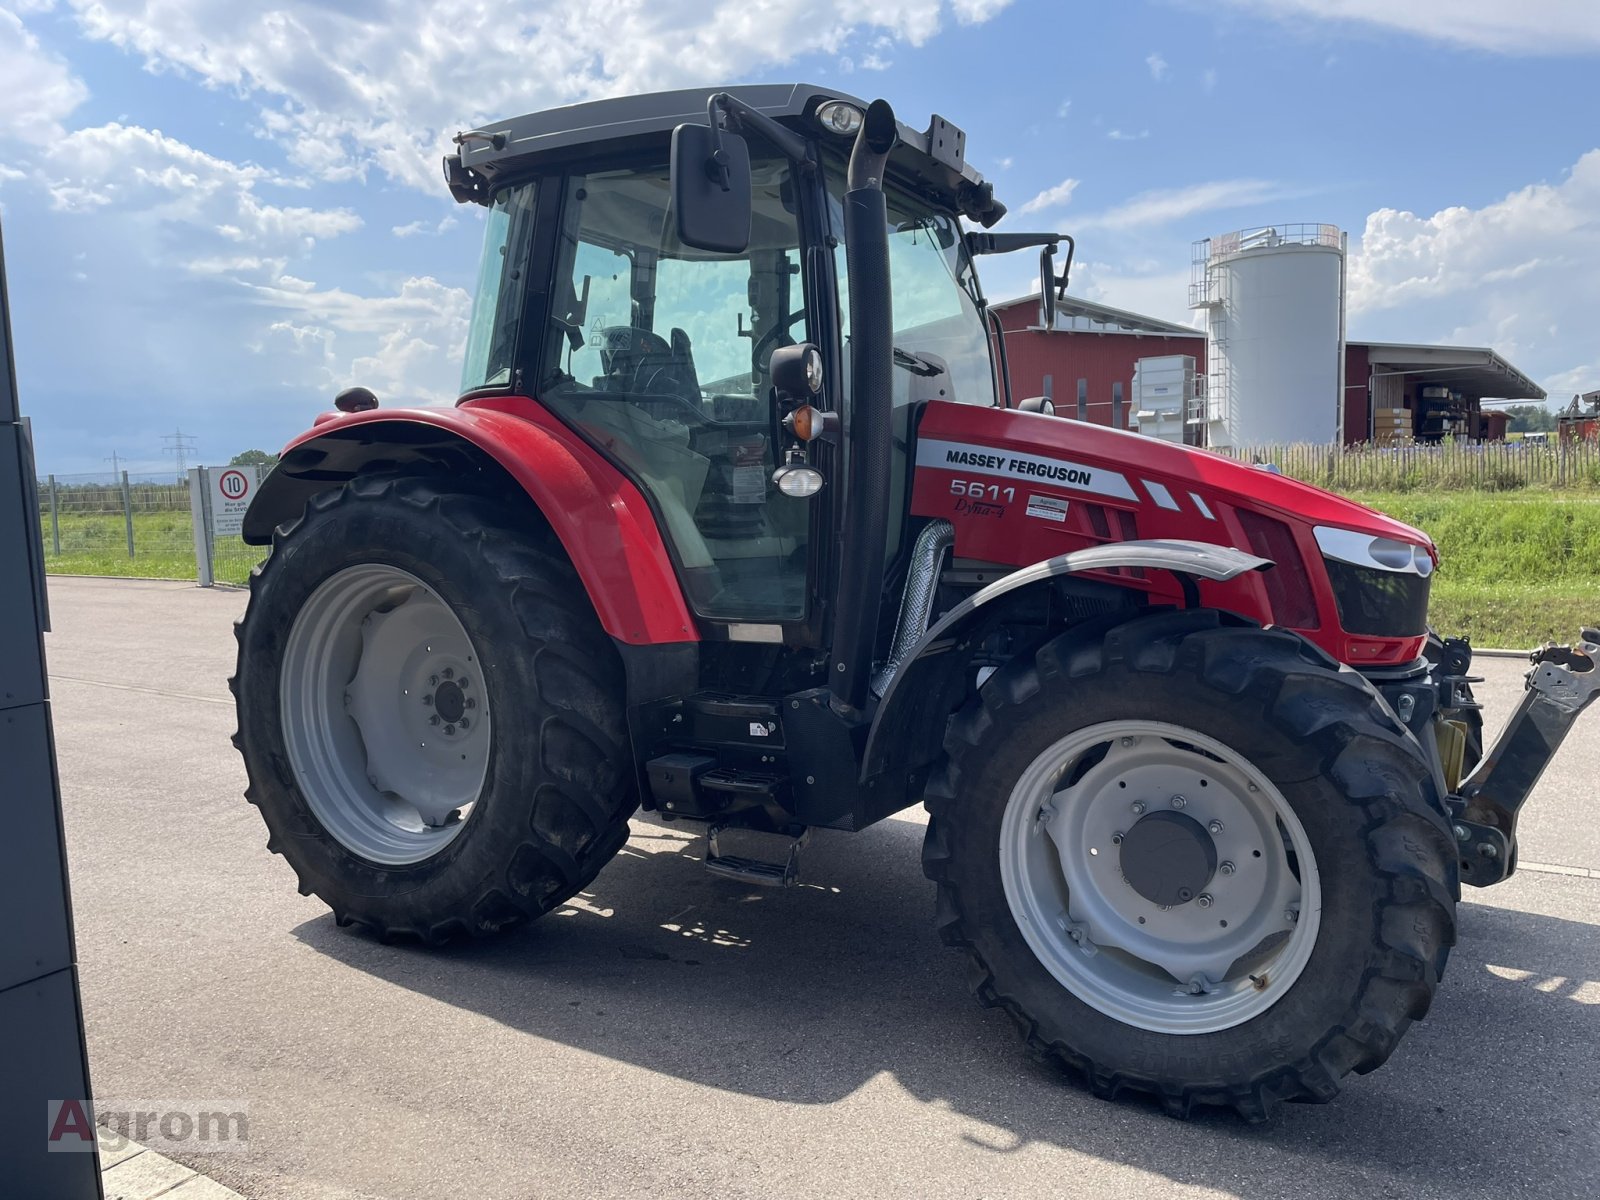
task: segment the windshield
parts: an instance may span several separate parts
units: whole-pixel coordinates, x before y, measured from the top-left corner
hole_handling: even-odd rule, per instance
[[[890,186],[887,192],[890,267],[896,367],[893,404],[898,407],[915,401],[937,399],[993,406],[996,402],[996,386],[988,333],[978,301],[977,281],[956,218]],[[849,333],[848,269],[842,243],[836,254],[843,328]],[[836,171],[830,171],[830,203],[836,236],[843,238],[842,206],[837,196],[845,181]]]

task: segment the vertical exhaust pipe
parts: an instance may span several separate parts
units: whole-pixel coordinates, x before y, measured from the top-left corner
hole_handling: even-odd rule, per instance
[[[834,707],[847,714],[859,711],[866,703],[882,598],[892,451],[893,321],[889,273],[887,211],[882,185],[888,158],[897,141],[897,123],[891,106],[880,98],[868,107],[851,156],[843,205],[845,246],[848,266],[851,336],[851,391],[845,441],[847,483],[830,674]]]

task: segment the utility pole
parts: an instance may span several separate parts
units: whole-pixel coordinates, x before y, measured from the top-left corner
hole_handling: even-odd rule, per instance
[[[121,459],[117,452],[113,451],[111,455],[102,460],[112,462],[113,470],[113,475],[119,478],[121,472],[120,463]]]
[[[175,455],[177,471],[180,480],[187,479],[188,456],[197,452],[196,440],[191,436],[183,435],[180,428],[171,435],[163,435],[163,452]]]

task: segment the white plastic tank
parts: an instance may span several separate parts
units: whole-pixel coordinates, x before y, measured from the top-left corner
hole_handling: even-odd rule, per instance
[[[1345,237],[1335,225],[1266,225],[1197,242],[1191,306],[1206,309],[1208,334],[1206,442],[1220,448],[1334,442],[1341,439],[1344,379]]]

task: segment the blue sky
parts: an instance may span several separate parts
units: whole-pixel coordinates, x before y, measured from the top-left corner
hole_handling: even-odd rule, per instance
[[[476,210],[454,206],[436,178],[449,133],[478,121],[595,96],[744,80],[808,79],[890,99],[908,124],[936,111],[968,130],[968,153],[1014,211],[1006,228],[1055,227],[1079,238],[1075,293],[1182,321],[1191,241],[1255,223],[1334,222],[1351,232],[1350,329],[1354,337],[1493,345],[1560,399],[1600,386],[1600,107],[1593,94],[1600,8],[1593,0],[1162,0],[611,0],[606,5],[534,0],[294,0],[0,0],[0,189],[23,402],[34,422],[41,471],[101,471],[114,451],[137,469],[162,469],[161,435],[182,427],[207,461],[283,444],[348,383],[366,383],[388,403],[452,399],[481,227]],[[991,297],[1026,292],[1034,269],[1026,259],[983,263]]]

